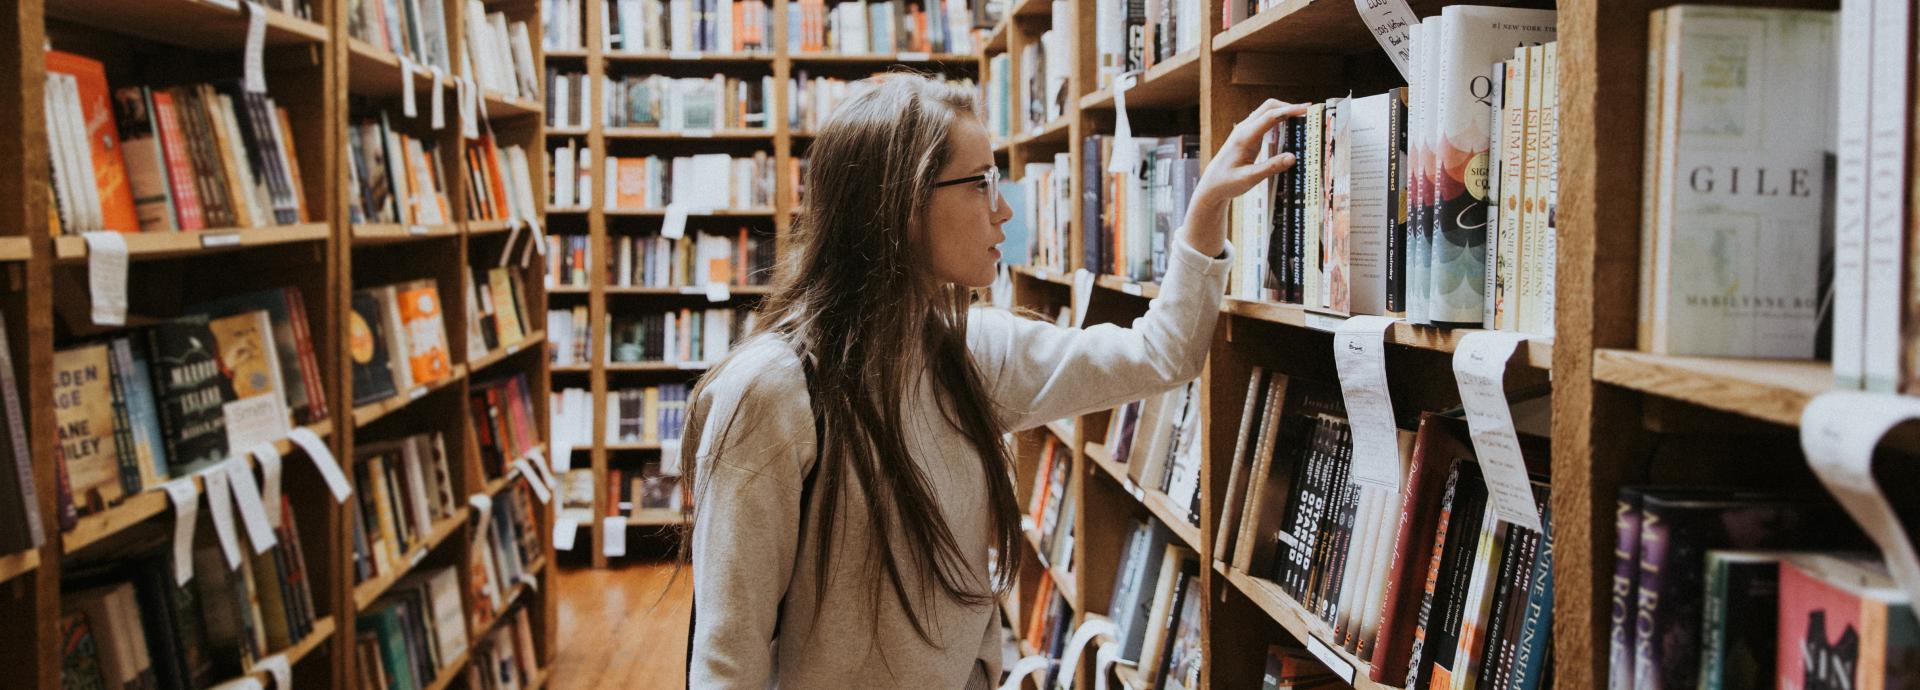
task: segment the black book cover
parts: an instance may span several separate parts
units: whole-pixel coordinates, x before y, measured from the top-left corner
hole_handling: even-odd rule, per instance
[[[223,404],[235,399],[233,388],[222,372],[207,317],[197,314],[151,327],[145,332],[171,472],[175,476],[184,476],[224,460],[227,454]]]
[[[1487,496],[1478,466],[1474,463],[1462,463],[1455,510],[1451,517],[1444,555],[1429,601],[1423,603],[1409,674],[1411,678],[1408,687],[1427,687],[1436,668],[1453,668],[1453,658],[1465,605],[1465,595],[1480,537]]]
[[[352,296],[349,323],[349,350],[352,360],[352,389],[355,405],[362,405],[386,399],[396,394],[385,331],[385,324],[378,300],[370,290],[356,290]]]

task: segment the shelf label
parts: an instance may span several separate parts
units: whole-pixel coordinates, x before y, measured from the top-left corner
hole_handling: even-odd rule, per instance
[[[690,209],[682,205],[670,202],[666,207],[662,227],[660,233],[663,238],[677,240],[685,237],[686,224]]]
[[[257,395],[222,404],[222,414],[228,448],[245,449],[262,444],[272,443],[287,436],[289,415],[282,401],[276,395]]]
[[[896,60],[902,62],[925,62],[933,60],[930,52],[901,52],[896,55]]]
[[[343,503],[352,492],[351,484],[347,480],[336,459],[322,440],[312,430],[302,427],[289,432],[288,437],[306,453],[322,476],[337,503]]]
[[[243,88],[247,91],[255,93],[265,93],[267,89],[264,73],[263,58],[264,41],[266,32],[267,16],[263,7],[249,3],[245,5],[248,25],[244,46],[243,61]]]
[[[1094,673],[1096,679],[1095,690],[1108,690],[1109,686],[1108,678],[1112,675],[1111,670],[1120,657],[1120,647],[1117,642],[1109,641],[1101,644],[1096,653],[1096,657]]]
[[[677,477],[682,475],[683,471],[682,458],[682,444],[681,439],[662,439],[660,443],[661,465],[661,474],[665,476],[672,476]]]
[[[195,527],[198,516],[198,489],[190,477],[184,477],[167,482],[163,486],[168,496],[174,513],[173,556],[175,584],[185,586],[193,577],[192,551]]]
[[[1398,491],[1400,468],[1397,430],[1390,398],[1385,364],[1384,333],[1396,320],[1385,316],[1363,315],[1348,318],[1336,332],[1333,341],[1334,357],[1352,434],[1352,482]]]
[[[462,130],[462,136],[470,140],[479,138],[477,101],[479,100],[477,89],[469,78],[463,77],[456,81],[456,98],[458,105],[458,115],[461,120]]]
[[[1409,27],[1420,22],[1404,0],[1354,0],[1356,8],[1370,31],[1401,74],[1403,79],[1410,81],[1409,70],[1410,52]]]
[[[426,226],[417,224],[409,224],[406,229],[407,234],[415,236],[422,236],[426,235],[430,232]]]
[[[505,352],[506,352],[505,356],[511,356],[518,353],[522,348],[524,344],[517,342],[507,346]]]
[[[697,50],[679,49],[670,51],[669,55],[669,59],[674,60],[701,60],[703,56],[701,52]]]
[[[220,546],[230,571],[238,567],[242,557],[238,544],[238,538],[234,522],[232,498],[224,465],[217,465],[198,474],[205,484],[207,501]]]
[[[1033,679],[1036,684],[1043,682],[1042,676],[1052,662],[1047,656],[1037,654],[1022,658],[1009,669],[1005,683],[1002,687],[1022,688],[1024,679]]]
[[[95,325],[110,326],[124,326],[127,309],[128,251],[124,236],[115,231],[93,231],[82,234],[88,249],[89,288],[92,307],[92,320]]]
[[[1504,379],[1509,360],[1518,346],[1526,340],[1525,334],[1499,331],[1477,331],[1464,336],[1457,345],[1452,364],[1475,450],[1494,510],[1500,519],[1536,532],[1542,531],[1541,521],[1505,392]]]
[[[683,130],[679,133],[685,138],[712,138],[715,133],[713,129],[689,129]]]
[[[267,673],[274,681],[276,690],[289,690],[293,688],[291,666],[287,657],[283,653],[270,656],[255,662],[254,668]]]
[[[727,283],[723,282],[708,282],[705,287],[704,293],[709,302],[725,302],[731,299],[730,289]]]
[[[1087,310],[1095,282],[1095,275],[1086,268],[1076,269],[1073,277],[1072,290],[1072,303],[1073,307],[1072,326],[1080,329],[1085,324]]]
[[[514,462],[515,469],[522,476],[533,491],[537,499],[543,504],[550,503],[552,498],[551,490],[544,479],[526,458],[521,458]]]
[[[483,516],[491,512],[492,500],[490,496],[484,493],[474,493],[469,496],[468,503],[471,509],[476,513]]]
[[[1803,411],[1801,421],[1801,445],[1814,472],[1830,492],[1879,547],[1895,581],[1911,595],[1920,592],[1920,555],[1884,490],[1873,475],[1874,450],[1885,435],[1900,424],[1920,417],[1920,399],[1899,395],[1850,391],[1831,391],[1814,398]]]
[[[558,473],[566,473],[572,469],[572,458],[575,449],[571,440],[565,437],[566,433],[559,433],[551,443],[553,451],[550,461],[551,469]]]
[[[444,89],[445,87],[443,73],[434,69],[430,94],[430,126],[436,130],[442,130],[445,126]]]
[[[602,519],[602,554],[607,557],[623,557],[626,553],[626,530],[627,520],[625,516],[607,516]]]
[[[277,544],[276,536],[268,520],[258,485],[254,479],[251,467],[242,457],[231,457],[223,463],[233,497],[240,510],[242,521],[256,555],[263,554]]]
[[[429,390],[429,386],[420,386],[412,389],[409,394],[409,400],[417,400],[425,396]]]
[[[417,117],[417,109],[414,80],[415,66],[409,58],[402,56],[399,58],[401,69],[402,95],[402,108],[404,116],[410,118]]]
[[[1115,105],[1115,134],[1112,157],[1108,167],[1109,173],[1134,174],[1140,165],[1138,146],[1134,143],[1125,97],[1126,91],[1130,89],[1136,81],[1139,72],[1128,71],[1116,76],[1112,83]]]
[[[240,234],[236,232],[214,232],[210,233],[202,233],[200,237],[202,247],[207,248],[231,246],[238,246],[241,242]]]
[[[267,515],[269,524],[276,529],[282,527],[282,511],[278,508],[281,504],[283,467],[283,459],[274,444],[264,443],[255,446],[248,451],[261,469],[261,494],[263,504],[268,507]]]
[[[1355,669],[1353,664],[1340,657],[1334,650],[1316,636],[1310,634],[1305,636],[1306,646],[1311,653],[1328,668],[1350,685],[1354,682]]]
[[[1333,316],[1311,312],[1307,312],[1303,315],[1305,325],[1309,328],[1331,333],[1339,330],[1344,323],[1345,319]]]
[[[1121,283],[1121,291],[1126,294],[1137,296],[1142,295],[1142,287],[1137,283],[1131,282]]]
[[[410,567],[416,567],[424,561],[429,552],[428,548],[423,547],[414,551],[410,558]]]
[[[561,551],[571,551],[575,546],[579,524],[578,521],[569,517],[556,515],[552,537],[554,548]]]

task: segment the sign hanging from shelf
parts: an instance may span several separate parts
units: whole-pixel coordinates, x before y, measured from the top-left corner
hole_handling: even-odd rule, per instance
[[[1410,51],[1409,28],[1420,21],[1404,0],[1354,0],[1357,10],[1373,36],[1390,58],[1405,81],[1411,81],[1409,74]]]
[[[1801,444],[1812,470],[1848,513],[1876,543],[1895,581],[1911,596],[1920,597],[1920,555],[1901,518],[1873,474],[1875,450],[1886,435],[1902,423],[1920,419],[1920,399],[1902,395],[1833,390],[1815,397],[1803,410],[1801,420]]]
[[[1397,491],[1400,477],[1398,434],[1386,375],[1384,341],[1385,332],[1397,319],[1372,314],[1349,317],[1336,331],[1333,339],[1334,357],[1352,436],[1352,482]]]

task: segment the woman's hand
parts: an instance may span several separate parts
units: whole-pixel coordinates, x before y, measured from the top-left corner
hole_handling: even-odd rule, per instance
[[[1287,118],[1302,115],[1308,110],[1306,105],[1291,104],[1269,99],[1236,125],[1221,149],[1213,156],[1197,183],[1187,214],[1187,242],[1203,254],[1216,255],[1223,251],[1227,207],[1233,199],[1245,193],[1261,181],[1290,168],[1297,158],[1291,153],[1277,153],[1262,161],[1256,161],[1262,138],[1280,122]]]

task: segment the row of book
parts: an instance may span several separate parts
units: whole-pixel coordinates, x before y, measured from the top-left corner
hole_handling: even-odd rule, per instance
[[[1044,655],[1049,659],[1048,667],[1040,687],[1048,688],[1059,687],[1063,665],[1061,661],[1072,630],[1074,611],[1069,602],[1059,590],[1051,572],[1043,570],[1030,598],[1026,603],[1027,621],[1008,621],[1024,624],[1022,639],[1031,645],[1031,650]]]
[[[1204,403],[1198,382],[1194,381],[1142,400],[1133,401],[1117,409],[1110,418],[1104,447],[1116,465],[1125,467],[1127,477],[1135,485],[1167,496],[1173,505],[1186,509],[1185,518],[1188,524],[1199,526],[1199,471],[1202,464],[1200,434]]]
[[[465,146],[469,192],[466,196],[466,217],[470,220],[489,220],[520,221],[535,217],[538,211],[535,205],[529,163],[524,148],[515,144],[500,149],[491,135],[483,133],[480,138],[467,140]],[[358,218],[364,220],[366,209],[355,203]]]
[[[592,94],[590,76],[582,71],[565,71],[549,66],[546,70],[545,113],[547,127],[559,129],[587,129],[590,125]]]
[[[10,554],[38,548],[45,542],[47,533],[41,515],[32,458],[27,440],[25,416],[18,386],[12,370],[13,358],[5,327],[0,323],[0,553]]]
[[[476,360],[525,342],[533,329],[528,320],[531,316],[525,287],[524,270],[516,266],[483,266],[474,268],[472,273],[463,275],[468,290],[467,323],[467,351],[469,360]]]
[[[442,434],[436,432],[356,446],[353,466],[358,510],[351,517],[353,532],[353,560],[356,583],[389,576],[410,569],[412,554],[429,547],[433,533],[460,510],[462,493]]]
[[[1006,140],[1012,136],[1013,111],[1012,107],[1014,79],[1010,53],[1001,52],[988,57],[985,73],[982,80],[980,102],[984,111],[981,115],[989,135],[996,140]]]
[[[1206,618],[1200,584],[1199,554],[1170,540],[1167,529],[1148,520],[1136,521],[1129,533],[1108,611],[1114,623],[1119,659],[1134,666],[1152,687],[1167,690],[1200,688],[1202,632]]]
[[[1116,76],[1128,72],[1141,73],[1180,54],[1199,49],[1204,23],[1199,0],[1175,0],[1147,3],[1118,0],[1098,0],[1095,5],[1095,69],[1099,88],[1109,88]]]
[[[248,91],[238,81],[159,88],[140,85],[111,89],[102,62],[80,55],[50,49],[46,55],[47,75],[44,96],[55,212],[48,215],[53,236],[107,230],[129,233],[261,227],[306,221],[306,199],[286,111],[264,93]]]
[[[1002,226],[1007,238],[1005,255],[1010,263],[1024,263],[1057,271],[1068,271],[1073,198],[1071,153],[1055,153],[1050,163],[1026,162],[1018,180],[1002,185],[1001,191],[1010,208],[1011,218]]]
[[[1061,22],[1052,26],[1041,34],[1039,41],[1026,44],[1021,53],[1020,89],[1024,99],[1023,131],[1036,132],[1065,115],[1073,105],[1069,79],[1074,63],[1072,27]],[[1052,0],[1050,17],[1062,19],[1075,16],[1067,0]]]
[[[1190,135],[1160,138],[1138,137],[1123,141],[1111,136],[1097,135],[1086,138],[1081,162],[1083,179],[1100,179],[1082,197],[1083,217],[1098,220],[1087,224],[1082,241],[1083,265],[1095,271],[1140,281],[1158,281],[1165,274],[1179,229],[1184,226],[1187,207],[1199,176],[1198,138]],[[1133,145],[1135,150],[1125,154],[1140,164],[1121,173],[1108,172],[1110,162],[1122,155],[1115,147]]]
[[[351,297],[351,329],[355,346],[352,356],[352,390],[356,406],[379,402],[419,386],[430,385],[452,376],[452,366],[440,293],[434,279],[419,279],[398,284],[354,290]]]
[[[588,331],[590,321],[587,305],[576,305],[568,309],[549,308],[547,331],[550,342],[550,364],[557,366],[582,365],[591,362],[592,339]]]
[[[609,410],[606,427],[606,439],[608,443],[658,443],[664,441],[678,441],[684,434],[689,404],[690,387],[684,383],[671,383],[651,386],[613,390],[608,393]]]
[[[802,132],[816,131],[834,111],[842,101],[851,96],[861,83],[835,77],[810,76],[806,70],[795,70],[795,75],[787,81],[789,94],[787,118],[791,129]],[[956,78],[945,76],[929,77],[938,81],[970,90],[977,89],[972,78]]]
[[[469,643],[463,611],[460,582],[456,568],[447,566],[412,574],[355,617],[354,646],[357,675],[353,680],[356,690],[419,690],[436,685],[436,679],[457,671],[451,667],[466,654]]]
[[[474,383],[468,392],[469,411],[479,445],[482,474],[490,482],[509,475],[515,461],[533,456],[543,444],[533,403],[534,396],[526,374],[517,373],[507,377]]]
[[[1469,677],[1478,687],[1545,688],[1552,666],[1546,662],[1552,630],[1551,515],[1541,510],[1543,533],[1502,521],[1491,505],[1464,419],[1425,412],[1415,432],[1401,432],[1398,491],[1355,480],[1352,436],[1338,388],[1258,369],[1250,381],[1214,549],[1220,560],[1240,572],[1270,581],[1331,632],[1321,643],[1343,648],[1368,665],[1373,681],[1421,689],[1455,687]],[[1521,451],[1531,473],[1534,504],[1546,507],[1547,443],[1540,437],[1522,435]]]
[[[366,43],[379,50],[393,53],[421,65],[449,74],[453,73],[445,0],[363,0],[347,13],[349,37]]]
[[[660,362],[673,364],[713,363],[724,357],[733,343],[752,332],[755,324],[755,313],[749,309],[710,308],[704,309],[683,308],[679,310],[613,318],[609,331],[611,362],[619,363]]]
[[[475,641],[473,652],[474,662],[467,668],[466,687],[472,690],[521,690],[533,687],[539,670],[534,638],[536,633],[530,618],[529,607],[523,606],[514,609],[509,619],[485,638]]]
[[[891,54],[901,52],[946,53],[969,53],[973,48],[971,15],[966,0],[935,0],[930,6],[903,0],[852,0],[829,5],[825,0],[798,0],[788,4],[788,30],[787,45],[795,53]]]
[[[574,210],[584,210],[592,206],[592,150],[585,141],[569,138],[564,145],[556,146],[551,150],[548,183],[549,197],[547,201],[549,209]]]
[[[1911,632],[1920,629],[1909,593],[1898,588],[1863,536],[1831,503],[1721,487],[1635,487],[1622,488],[1616,505],[1616,542],[1608,678],[1611,688],[1725,688],[1763,686],[1777,679],[1777,687],[1893,687],[1920,681],[1920,642]]]
[[[59,620],[61,685],[68,688],[155,688],[163,690],[195,690],[253,671],[257,661],[292,648],[313,633],[317,618],[312,583],[290,499],[283,495],[279,505],[270,506],[281,522],[274,530],[277,543],[259,554],[244,548],[239,567],[230,569],[211,529],[198,529],[191,553],[194,577],[183,584],[177,584],[170,550],[143,551],[106,563],[83,566],[63,577]]]
[[[768,151],[756,151],[751,155],[701,154],[663,158],[659,156],[633,157],[607,156],[604,161],[606,185],[605,207],[610,210],[652,210],[677,205],[693,209],[748,209],[773,207],[775,195],[775,159]]]
[[[672,287],[695,288],[715,283],[737,286],[757,286],[770,284],[775,258],[775,238],[750,232],[743,226],[734,237],[702,231],[682,240],[671,240],[654,235],[611,238],[615,245],[612,271],[607,283],[613,287]]]
[[[513,606],[522,587],[535,581],[533,571],[544,555],[543,534],[536,516],[549,510],[544,505],[536,506],[530,485],[524,481],[515,481],[495,497],[487,511],[477,517],[479,535],[473,543],[469,565],[472,600],[469,616],[476,630],[490,625]]]
[[[608,469],[608,504],[606,514],[610,516],[631,515],[643,511],[668,511],[679,512],[683,509],[684,503],[679,481],[680,477],[666,474],[662,469],[662,460],[649,460],[642,463],[639,473],[618,467]]]
[[[350,220],[357,223],[396,223],[410,225],[442,225],[453,221],[444,165],[437,142],[410,135],[393,127],[387,113],[382,111],[377,118],[364,118],[348,129]]]
[[[771,127],[769,114],[773,107],[774,78],[770,75],[740,78],[717,74],[704,78],[676,78],[659,75],[608,77],[603,85],[603,121],[609,127],[654,128],[697,135],[701,131],[720,129],[766,129]]]
[[[1040,561],[1049,571],[1064,577],[1072,577],[1077,565],[1073,557],[1073,545],[1077,532],[1077,493],[1070,487],[1074,477],[1073,453],[1062,440],[1049,435],[1036,468],[1027,510],[1023,525]]]
[[[602,46],[608,52],[649,53],[667,52],[674,53],[702,52],[719,53],[764,52],[772,50],[773,23],[771,5],[765,0],[602,0]]]
[[[539,4],[541,13],[541,25],[543,29],[543,49],[547,51],[584,51],[587,45],[585,41],[585,24],[587,16],[584,9],[587,0],[548,0]]]
[[[482,89],[517,99],[534,99],[540,97],[539,74],[535,67],[529,31],[524,21],[509,21],[503,12],[487,12],[482,0],[466,0],[465,23],[465,46],[467,50],[463,70],[471,74],[476,85]]]
[[[54,409],[59,445],[58,523],[69,530],[80,516],[97,513],[132,496],[156,489],[168,479],[187,476],[260,444],[284,439],[292,423],[311,424],[327,418],[327,405],[304,303],[296,287],[234,296],[188,308],[184,316],[59,349],[53,354]]]
[[[590,236],[551,234],[546,236],[548,246],[546,280],[548,288],[564,287],[584,289],[589,287],[591,282],[591,272],[594,267]]]

